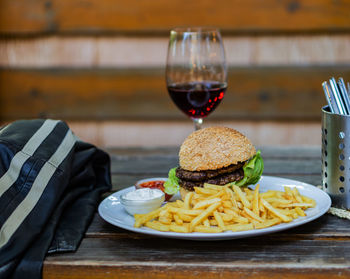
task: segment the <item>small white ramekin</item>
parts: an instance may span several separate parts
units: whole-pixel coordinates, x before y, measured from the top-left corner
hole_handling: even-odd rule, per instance
[[[160,207],[163,203],[165,199],[165,195],[161,190],[155,189],[163,194],[159,196],[151,199],[143,200],[139,200],[127,199],[125,194],[121,196],[120,197],[120,201],[121,203],[124,207],[127,212],[132,215],[137,214],[145,214],[150,212]]]

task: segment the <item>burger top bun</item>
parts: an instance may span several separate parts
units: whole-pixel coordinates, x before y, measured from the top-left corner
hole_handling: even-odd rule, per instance
[[[181,146],[179,154],[179,161],[180,167],[186,170],[192,171],[213,170],[225,167],[239,162],[243,162],[249,159],[255,155],[256,151],[249,139],[239,132],[233,129],[225,127],[209,127],[194,132],[187,137]]]

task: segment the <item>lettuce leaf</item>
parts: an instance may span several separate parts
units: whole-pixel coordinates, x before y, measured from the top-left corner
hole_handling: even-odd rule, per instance
[[[164,190],[166,194],[172,195],[176,194],[179,190],[180,186],[179,185],[179,180],[176,176],[176,168],[178,167],[171,168],[168,174],[168,179],[165,181],[164,186]]]
[[[244,186],[248,185],[255,184],[259,181],[262,174],[263,173],[264,165],[260,150],[258,150],[255,156],[247,162],[245,164],[243,167],[244,175],[243,179],[240,180],[235,182],[230,183],[230,185]]]

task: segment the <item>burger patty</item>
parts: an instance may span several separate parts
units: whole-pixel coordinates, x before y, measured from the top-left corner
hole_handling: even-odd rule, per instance
[[[189,191],[193,191],[195,186],[196,187],[203,187],[203,183],[208,183],[218,185],[224,185],[231,182],[236,181],[243,179],[244,175],[243,169],[241,168],[229,173],[227,173],[207,180],[201,181],[185,180],[180,178],[179,184],[185,189]]]
[[[176,170],[176,175],[179,179],[184,180],[197,181],[195,182],[205,181],[212,178],[225,174],[233,172],[238,169],[242,168],[244,164],[243,162],[238,162],[240,163],[230,165],[226,167],[215,170],[194,171],[190,171],[183,169],[179,166]]]

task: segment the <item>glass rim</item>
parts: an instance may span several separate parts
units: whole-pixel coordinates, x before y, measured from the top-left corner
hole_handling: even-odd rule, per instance
[[[219,29],[215,27],[205,26],[192,26],[190,27],[175,27],[170,30],[170,33],[193,33],[211,33],[215,32],[219,34],[220,34],[220,30]]]

